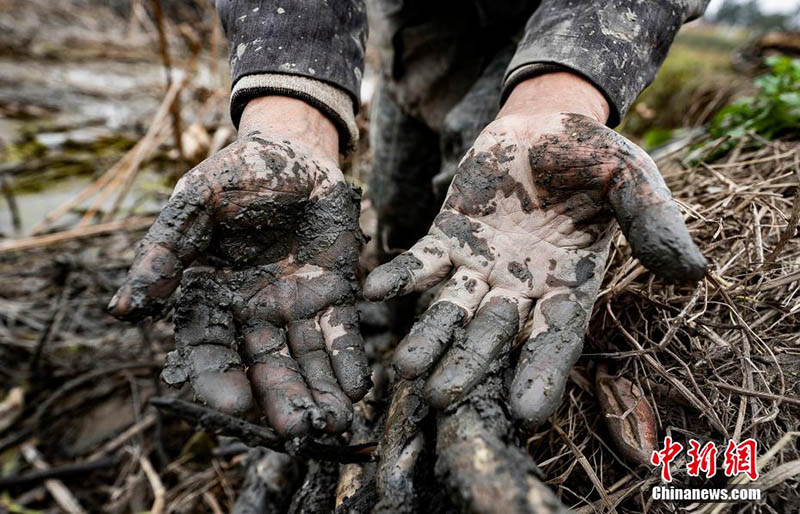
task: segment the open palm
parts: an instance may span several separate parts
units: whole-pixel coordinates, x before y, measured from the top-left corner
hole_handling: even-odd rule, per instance
[[[240,415],[249,409],[254,396],[271,425],[281,434],[300,435],[316,429],[339,433],[348,427],[352,417],[352,401],[362,398],[371,383],[353,302],[358,291],[356,265],[362,237],[358,225],[359,195],[346,183],[336,164],[308,157],[309,152],[300,145],[271,139],[256,132],[240,139],[183,176],[169,202],[141,243],[126,281],[108,307],[115,316],[132,320],[157,312],[180,282],[182,290],[176,306],[175,327],[177,352],[171,354],[163,376],[170,382],[190,381],[199,399],[226,412]]]
[[[534,425],[541,423],[559,403],[569,370],[581,353],[583,337],[607,259],[613,217],[617,218],[635,253],[645,265],[669,281],[697,280],[704,275],[706,262],[692,242],[661,175],[648,155],[623,137],[591,119],[575,114],[512,116],[497,119],[482,132],[460,164],[445,201],[427,236],[389,263],[372,271],[363,290],[370,299],[382,299],[431,287],[449,276],[432,305],[414,326],[395,354],[395,365],[403,377],[414,378],[436,365],[427,383],[427,393],[434,406],[443,407],[459,398],[478,382],[500,354],[509,351],[519,331],[530,319],[533,331],[522,349],[508,399],[517,416]]]

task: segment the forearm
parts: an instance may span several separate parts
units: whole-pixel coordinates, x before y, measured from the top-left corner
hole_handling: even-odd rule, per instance
[[[570,72],[582,77],[603,94],[609,105],[608,125],[616,126],[639,94],[653,79],[665,57],[675,35],[683,23],[702,14],[709,0],[621,0],[613,2],[602,0],[588,0],[582,3],[571,0],[545,0],[528,22],[524,36],[507,70],[504,80],[504,98],[508,98],[518,84],[538,75],[555,72]]]

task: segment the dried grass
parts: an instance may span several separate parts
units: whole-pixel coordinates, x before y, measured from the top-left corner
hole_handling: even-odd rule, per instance
[[[721,161],[688,166],[682,161],[690,152],[688,147],[656,159],[685,214],[691,232],[712,265],[708,277],[696,286],[668,286],[659,282],[633,259],[622,235],[615,238],[603,288],[594,311],[583,360],[573,373],[566,397],[552,423],[529,439],[529,449],[564,502],[584,512],[608,512],[609,497],[618,512],[708,512],[712,510],[738,512],[800,512],[799,475],[790,475],[800,454],[796,440],[786,441],[773,454],[763,454],[800,425],[800,241],[795,235],[800,211],[800,144],[796,141],[765,142],[751,135]],[[751,437],[758,440],[762,475],[776,469],[782,480],[764,482],[761,503],[688,505],[680,502],[652,502],[649,489],[659,481],[657,471],[627,464],[611,445],[593,390],[594,363],[601,358],[612,362],[616,369],[641,387],[656,413],[660,438],[667,434],[686,445],[688,438],[715,442],[720,448],[731,438],[739,441]],[[673,463],[674,487],[700,486],[704,481],[687,477],[685,457]],[[588,459],[596,477],[588,477],[576,463],[573,447]],[[724,487],[728,480],[720,470],[706,487]],[[707,154],[720,142],[708,140],[699,145]],[[598,492],[597,479],[605,490]]]

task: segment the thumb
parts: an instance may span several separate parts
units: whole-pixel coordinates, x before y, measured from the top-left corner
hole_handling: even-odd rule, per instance
[[[630,157],[617,171],[612,179],[607,195],[616,217],[635,255],[644,266],[671,283],[687,282],[700,280],[706,274],[707,262],[691,238],[682,216],[653,160],[637,146]]]
[[[211,233],[211,217],[209,212],[210,188],[201,180],[198,170],[186,174],[178,183],[170,199],[146,235],[137,246],[135,258],[125,281],[108,304],[108,311],[118,319],[136,321],[159,312],[180,281],[183,268],[192,262],[209,244]]]

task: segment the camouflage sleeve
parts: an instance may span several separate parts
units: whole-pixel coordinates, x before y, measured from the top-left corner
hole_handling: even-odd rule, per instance
[[[640,92],[651,83],[681,25],[685,22],[702,15],[709,0],[544,0],[528,21],[523,37],[505,75],[503,89],[503,99],[521,81],[538,74],[558,70],[574,71],[589,80],[604,93],[612,109],[608,126],[616,126]]]
[[[355,114],[360,103],[359,98],[367,33],[367,19],[364,0],[333,0],[309,2],[286,0],[216,0],[216,8],[229,41],[232,88],[230,108],[233,122],[237,126],[245,105],[252,98],[273,94],[295,97],[310,103],[327,115],[338,128],[343,152],[353,148],[358,137]]]

